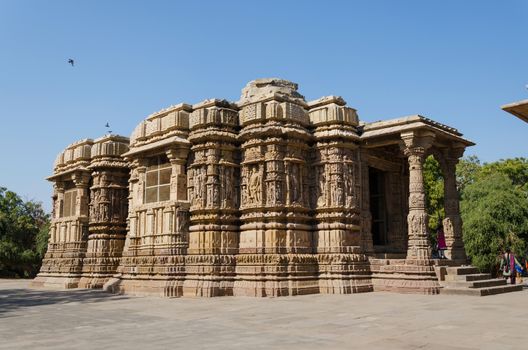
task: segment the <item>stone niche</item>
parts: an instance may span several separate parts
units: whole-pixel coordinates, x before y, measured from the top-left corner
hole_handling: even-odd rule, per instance
[[[318,293],[344,294],[380,290],[436,294],[439,289],[427,241],[427,214],[424,207],[423,162],[426,156],[433,154],[443,167],[446,186],[446,240],[451,264],[461,263],[465,259],[453,168],[466,147],[472,145],[457,130],[418,115],[371,123],[360,122],[356,111],[339,96],[327,96],[309,102],[299,93],[297,84],[281,79],[271,78],[251,81],[244,87],[239,101],[231,102],[221,99],[209,99],[193,105],[181,103],[152,114],[139,124],[129,139],[111,135],[95,140],[84,140],[71,145],[59,155],[51,180],[54,184],[54,211],[48,252],[35,284],[65,287],[103,288],[112,292],[173,297],[184,296],[279,296]]]

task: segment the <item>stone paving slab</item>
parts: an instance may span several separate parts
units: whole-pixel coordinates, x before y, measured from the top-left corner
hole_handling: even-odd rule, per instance
[[[0,349],[242,349],[443,349],[524,349],[528,340],[528,289],[515,293],[485,297],[408,295],[388,293],[372,293],[348,295],[315,295],[274,298],[227,297],[211,298],[183,298],[171,299],[114,295],[92,290],[77,290],[61,291],[29,289],[29,281],[11,280],[0,280]]]

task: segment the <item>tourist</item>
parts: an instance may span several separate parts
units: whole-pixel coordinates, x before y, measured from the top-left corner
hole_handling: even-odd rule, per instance
[[[500,269],[502,272],[504,278],[506,279],[510,278],[510,284],[516,284],[517,266],[515,265],[521,266],[515,257],[514,253],[508,248],[507,248],[501,259]]]
[[[442,225],[440,225],[437,231],[437,243],[438,257],[441,259],[446,259],[445,252],[444,252],[447,248],[445,237],[445,236]]]

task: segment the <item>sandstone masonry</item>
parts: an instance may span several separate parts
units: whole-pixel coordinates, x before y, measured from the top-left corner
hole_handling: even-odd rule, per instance
[[[434,155],[442,167],[445,183],[445,229],[449,261],[444,263],[453,266],[466,263],[455,178],[455,167],[465,148],[472,145],[457,130],[417,115],[398,119],[364,124],[359,122],[357,113],[341,97],[329,96],[307,103],[295,83],[279,79],[258,79],[247,84],[238,103],[214,99],[191,105],[182,103],[154,113],[138,125],[130,138],[108,135],[96,140],[83,140],[69,146],[58,157],[50,181],[54,183],[53,214],[48,251],[34,285],[68,288],[105,288],[114,292],[166,296],[278,296],[317,293],[343,294],[379,290],[436,294],[441,288],[434,270],[439,261],[432,260],[428,237],[422,162],[429,155]]]

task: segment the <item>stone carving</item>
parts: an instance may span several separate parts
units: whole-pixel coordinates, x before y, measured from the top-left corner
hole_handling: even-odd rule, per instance
[[[314,293],[356,293],[377,289],[437,293],[438,284],[434,276],[427,237],[427,218],[423,180],[423,159],[430,151],[440,158],[445,176],[445,230],[449,256],[457,263],[465,259],[454,171],[457,160],[470,142],[454,129],[419,116],[360,125],[357,114],[341,97],[329,96],[308,103],[298,91],[297,84],[272,77],[249,82],[237,103],[212,98],[193,105],[177,104],[148,116],[133,132],[130,140],[111,134],[97,140],[82,140],[69,146],[57,157],[50,181],[54,183],[53,212],[48,249],[41,271],[34,284],[67,287],[107,288],[115,292],[169,296],[210,296],[233,295],[274,296]],[[387,239],[374,245],[373,234],[382,232]]]
[[[249,202],[252,204],[257,204],[261,202],[261,176],[259,171],[257,167],[256,167],[251,168],[251,169],[249,181],[249,189],[248,194]]]

